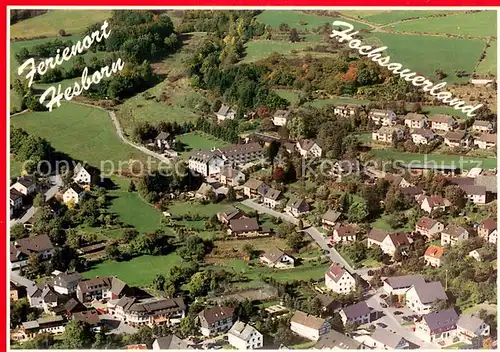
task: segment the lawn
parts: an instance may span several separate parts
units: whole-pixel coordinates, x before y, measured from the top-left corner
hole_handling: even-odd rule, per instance
[[[424,18],[428,16],[440,14],[450,14],[458,12],[456,11],[439,11],[405,10],[402,11],[398,10],[391,11],[387,11],[380,13],[374,14],[370,16],[362,16],[363,20],[379,24],[388,24],[412,18]],[[439,19],[443,19],[440,16]]]
[[[167,211],[174,216],[180,216],[190,214],[211,217],[209,216],[215,215],[219,212],[224,210],[231,206],[231,203],[222,202],[214,204],[210,203],[204,205],[196,201],[188,202],[190,201],[176,201],[172,202]]]
[[[461,169],[469,169],[475,167],[479,167],[485,169],[491,169],[496,168],[496,158],[481,158],[467,157],[459,155],[426,154],[399,152],[391,150],[373,150],[370,152],[375,158],[380,158],[386,161],[398,161],[402,163],[428,163],[435,162],[437,166],[455,166]]]
[[[392,62],[399,62],[403,63],[405,68],[411,69],[429,76],[434,77],[435,71],[438,67],[449,76],[444,81],[452,83],[467,81],[467,78],[459,78],[454,75],[455,70],[462,70],[468,72],[472,72],[484,46],[484,42],[477,40],[470,40],[449,38],[418,36],[406,36],[394,34],[376,33],[368,41],[372,41],[375,37],[378,41],[377,46],[385,45],[389,47],[387,50]],[[429,57],[432,56],[434,60],[421,60],[421,57]],[[454,60],[449,60],[449,57],[454,57]]]
[[[274,28],[279,28],[280,24],[283,23],[288,24],[290,28],[295,28],[300,31],[311,31],[322,26],[326,23],[331,23],[336,20],[343,20],[342,18],[326,16],[321,16],[313,14],[309,14],[299,11],[275,10],[265,10],[255,18],[259,21]],[[368,29],[371,27],[357,22],[355,23],[356,29]]]
[[[395,31],[402,32],[425,33],[438,33],[447,34],[466,35],[478,37],[496,37],[497,31],[496,23],[497,17],[496,11],[481,11],[483,12],[469,13],[444,17],[428,18],[396,24],[390,27]]]
[[[171,268],[182,263],[182,258],[173,252],[169,254],[161,256],[154,256],[146,255],[135,258],[129,261],[124,261],[120,262],[108,260],[98,264],[90,270],[81,274],[85,278],[94,278],[97,276],[116,276],[128,284],[132,286],[146,287],[151,285],[156,275],[161,274],[167,276]]]
[[[387,216],[383,216],[379,218],[376,221],[371,223],[371,227],[382,230],[389,231],[389,232],[394,231],[412,231],[412,228],[407,224],[404,228],[396,229],[392,228],[387,222]]]
[[[23,163],[16,160],[15,157],[16,156],[10,155],[9,165],[10,168],[9,173],[11,178],[14,177],[20,176],[22,167],[23,167]]]
[[[177,140],[186,145],[186,151],[189,151],[197,149],[210,149],[213,147],[217,148],[224,147],[230,144],[226,142],[210,135],[206,134],[202,132],[195,131],[195,132],[188,133],[181,135],[176,136]]]
[[[66,102],[58,108],[54,108],[51,112],[30,112],[15,116],[11,120],[12,125],[25,129],[29,133],[47,139],[56,150],[67,154],[77,160],[85,161],[91,165],[106,171],[112,168],[117,171],[120,167],[120,162],[125,168],[130,159],[137,160],[145,160],[146,156],[134,148],[123,143],[117,135],[111,120],[105,110],[79,104]]]
[[[88,26],[97,22],[102,22],[111,17],[111,10],[50,10],[46,13],[42,15],[20,21],[10,27],[10,38],[21,37],[30,38],[40,36],[58,36],[61,29],[65,31],[67,35],[72,34],[82,33]]]
[[[338,10],[338,12],[344,15],[352,17],[356,17],[362,19],[364,19],[368,17],[373,16],[377,14],[389,12],[386,10]]]
[[[112,213],[117,213],[121,221],[122,221],[126,224],[134,226],[139,233],[152,233],[160,227],[160,222],[163,216],[161,212],[146,202],[135,192],[128,192],[129,180],[125,178],[112,177],[112,181],[119,187],[116,189],[110,190],[108,194],[111,198],[111,205],[109,209]]]
[[[435,72],[438,68],[448,75],[443,81],[450,83],[468,82],[468,77],[459,78],[455,76],[455,71],[463,71],[472,73],[484,47],[484,42],[480,40],[473,40],[416,35],[407,35],[383,33],[371,33],[366,35],[363,42],[378,47],[385,46],[389,47],[386,51],[391,58],[391,62],[396,63],[402,63],[403,67],[430,77],[436,81]],[[432,60],[424,60],[421,58],[432,58]]]
[[[338,97],[339,98],[325,99],[320,99],[304,104],[306,106],[310,106],[314,107],[321,108],[328,105],[346,104],[363,105],[368,104],[371,102],[369,100],[357,99],[352,98]]]
[[[202,105],[210,103],[198,92],[193,89],[185,75],[185,67],[184,60],[202,43],[205,33],[190,33],[184,35],[184,45],[180,51],[167,58],[162,61],[153,64],[154,71],[159,74],[164,75],[164,80],[158,84],[142,93],[136,95],[126,100],[119,108],[116,114],[126,134],[131,134],[134,128],[138,122],[146,122],[155,123],[163,121],[177,122],[181,124],[188,121],[193,121],[203,113],[199,110]]]
[[[486,50],[486,54],[484,59],[480,62],[476,69],[475,73],[480,75],[491,74],[496,75],[497,67],[497,42],[495,41],[490,43],[490,45]]]
[[[281,89],[283,90],[276,90],[276,93],[281,97],[287,100],[292,104],[294,104],[298,102],[299,98],[299,92],[297,91],[289,90],[285,90]]]

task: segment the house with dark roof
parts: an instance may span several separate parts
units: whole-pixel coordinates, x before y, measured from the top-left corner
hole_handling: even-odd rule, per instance
[[[262,181],[253,178],[249,178],[243,186],[243,194],[249,198],[253,198],[262,197],[266,194],[270,187]]]
[[[46,284],[38,284],[33,291],[28,292],[28,300],[30,304],[30,307],[43,309],[47,313],[51,313],[53,309],[59,306],[66,304],[70,298],[69,296],[57,293],[50,285]]]
[[[415,225],[415,231],[425,236],[429,239],[435,235],[439,234],[440,233],[444,230],[444,224],[437,220],[427,217],[424,216],[417,221]]]
[[[64,306],[64,312],[67,318],[71,317],[74,314],[80,312],[86,311],[87,309],[88,308],[75,298],[70,298],[66,303]]]
[[[460,187],[465,193],[468,200],[475,204],[486,204],[487,200],[487,193],[486,188],[485,186],[473,185],[462,185],[464,186],[460,186]]]
[[[384,291],[388,294],[397,295],[403,295],[413,286],[417,284],[425,283],[424,277],[418,274],[416,275],[409,275],[390,277],[386,278],[383,283],[383,287]]]
[[[466,148],[470,147],[471,143],[471,137],[467,135],[466,131],[449,131],[445,133],[444,138],[444,145],[454,148]]]
[[[457,328],[457,337],[462,341],[469,343],[471,343],[474,338],[479,337],[485,337],[490,336],[490,326],[481,319],[473,315],[467,314],[461,314],[456,324]]]
[[[77,298],[83,303],[95,300],[112,299],[120,298],[132,292],[131,288],[127,284],[116,277],[110,276],[104,277],[97,277],[93,279],[85,280],[79,282],[76,290]]]
[[[102,323],[99,315],[96,311],[92,310],[87,310],[89,311],[83,311],[75,313],[72,316],[72,320],[77,322],[81,322],[86,324],[90,326],[91,329],[95,332],[101,331]]]
[[[456,122],[452,116],[441,114],[436,114],[430,118],[431,128],[431,129],[436,130],[445,131],[449,131],[454,129],[456,125]]]
[[[219,177],[221,184],[228,186],[237,186],[245,181],[245,174],[242,172],[236,169],[230,167],[226,167],[221,170]]]
[[[441,246],[444,246],[448,244],[452,246],[456,244],[461,241],[469,239],[469,233],[466,229],[461,226],[450,224],[442,231],[441,236]]]
[[[263,335],[256,328],[249,324],[241,321],[237,321],[231,328],[228,332],[228,341],[230,345],[239,350],[249,350],[258,349],[263,347]]]
[[[370,308],[365,301],[361,301],[361,302],[345,307],[340,311],[340,315],[344,325],[348,323],[361,324],[365,324],[370,322]]]
[[[171,149],[173,144],[173,137],[170,133],[163,131],[162,131],[156,136],[155,141],[156,146],[161,150],[161,151]]]
[[[178,350],[193,349],[193,347],[184,340],[180,339],[177,335],[173,334],[169,334],[169,335],[161,337],[157,337],[153,343],[152,348],[154,350]]]
[[[235,119],[236,115],[236,111],[231,108],[230,106],[223,104],[222,104],[219,110],[215,113],[217,118],[218,122],[221,122],[227,120],[231,120]]]
[[[415,145],[426,145],[433,141],[437,136],[432,130],[428,129],[422,129],[418,128],[411,132],[411,136],[412,140]]]
[[[10,205],[11,209],[16,210],[21,208],[23,204],[23,194],[15,189],[11,187],[10,192]],[[12,216],[12,211],[11,214]]]
[[[441,196],[437,195],[433,195],[429,196],[425,195],[421,195],[416,197],[416,201],[420,204],[420,208],[425,211],[429,214],[437,210],[445,211],[451,206],[451,202],[447,199]]]
[[[353,275],[351,274],[345,269],[341,267],[336,263],[333,263],[328,269],[325,273],[325,286],[330,290],[337,293],[342,294],[348,294],[356,290],[356,281]]]
[[[295,217],[297,217],[310,211],[311,209],[310,205],[308,204],[304,198],[300,198],[293,195],[291,195],[287,203],[284,210],[289,213]]]
[[[268,207],[272,209],[275,209],[282,199],[283,199],[282,192],[273,188],[269,188],[268,190],[263,197],[263,204]]]
[[[222,211],[218,213],[217,214],[217,219],[224,224],[229,224],[229,221],[237,219],[244,217],[244,213],[240,210],[232,206],[231,206]]]
[[[477,232],[478,236],[479,237],[483,238],[485,241],[496,244],[497,234],[497,220],[493,219],[484,219],[477,228]]]
[[[422,283],[418,283],[412,286],[406,293],[406,306],[410,309],[418,314],[425,314],[430,312],[433,303],[437,300],[442,300],[446,301],[448,298],[440,281],[433,281],[435,282]]]
[[[332,350],[354,350],[365,349],[363,344],[339,332],[334,330],[330,330],[329,332],[321,336],[318,341],[314,347],[314,349],[319,350],[325,349]]]
[[[275,268],[282,269],[293,268],[295,263],[295,258],[291,255],[287,253],[276,247],[274,247],[264,253],[260,257],[260,262],[270,267]]]
[[[68,322],[61,316],[49,316],[45,317],[42,317],[32,321],[23,322],[21,327],[22,335],[20,340],[31,339],[35,338],[39,334],[45,333],[53,335],[57,335],[62,334],[65,330],[65,326]]]
[[[78,204],[82,198],[84,194],[85,190],[80,186],[76,183],[72,183],[63,194],[63,202],[66,204],[72,203],[73,204]]]
[[[322,149],[320,145],[319,145],[317,141],[310,139],[304,139],[302,140],[301,140],[296,143],[296,147],[301,156],[306,157],[321,157],[322,153]]]
[[[345,104],[341,105],[336,105],[334,108],[334,114],[337,115],[341,116],[345,118],[349,118],[354,116],[359,108],[359,107],[353,104]]]
[[[233,219],[229,221],[228,234],[238,236],[247,237],[267,235],[270,233],[270,230],[262,227],[259,225],[256,218],[241,218],[237,219]]]
[[[236,317],[234,313],[234,308],[223,306],[216,306],[211,308],[206,308],[199,313],[198,317],[200,324],[200,330],[203,336],[210,336],[215,335],[226,332],[233,326]]]
[[[327,211],[326,211],[324,215],[322,217],[322,224],[323,228],[328,229],[333,229],[337,222],[341,216],[341,213],[331,209]]]
[[[15,240],[10,246],[10,256],[11,268],[14,269],[24,267],[27,263],[28,257],[33,254],[39,255],[41,260],[45,260],[49,259],[52,255],[55,248],[52,243],[48,235],[35,235],[37,236],[32,236]]]
[[[342,307],[342,303],[331,296],[326,294],[319,294],[315,297],[320,300],[322,304],[322,311],[329,315],[331,315],[334,313],[339,312]]]
[[[395,112],[391,110],[371,109],[368,114],[368,118],[372,121],[373,121],[375,125],[388,126],[396,125],[397,119]]]
[[[317,317],[298,310],[297,310],[292,317],[290,323],[290,330],[291,330],[300,336],[313,341],[317,341],[323,335],[327,333],[331,330],[331,326],[329,322],[322,318]]]
[[[369,338],[363,340],[364,345],[370,348],[380,350],[396,350],[409,349],[410,343],[405,339],[398,334],[391,331],[387,331],[386,329],[376,329],[373,333]]]
[[[182,297],[169,298],[157,297],[150,297],[142,299],[130,296],[122,296],[113,308],[114,315],[120,320],[134,326],[139,326],[144,325],[151,326],[163,324],[168,325],[173,325],[179,323],[181,319],[185,317],[185,304]]]
[[[37,186],[37,181],[35,177],[31,176],[23,176],[18,178],[16,182],[11,186],[11,189],[14,189],[20,193],[24,196],[27,196],[32,194],[36,192]]]
[[[368,247],[375,245],[379,246],[383,252],[391,256],[393,256],[396,251],[398,247],[403,251],[407,249],[411,243],[411,239],[407,235],[406,233],[402,232],[389,233],[383,230],[372,229],[367,236],[367,243]]]
[[[441,259],[444,254],[444,248],[439,246],[434,245],[430,245],[426,250],[424,254],[424,260],[426,264],[427,265],[435,267],[440,267],[441,265]]]
[[[190,153],[188,164],[189,169],[206,177],[213,175],[218,175],[223,168],[225,162],[221,155],[212,150],[195,150]]]
[[[423,316],[421,320],[415,323],[415,334],[421,339],[430,343],[436,343],[442,342],[446,345],[451,343],[453,338],[456,336],[456,325],[459,319],[458,315],[454,309],[450,308],[442,311],[430,313]]]
[[[52,285],[55,291],[59,293],[69,295],[75,293],[77,288],[78,283],[82,280],[81,275],[77,272],[62,272],[55,277],[52,282]]]

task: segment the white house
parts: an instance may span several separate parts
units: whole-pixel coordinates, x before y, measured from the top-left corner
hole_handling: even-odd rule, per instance
[[[263,197],[263,201],[264,205],[272,209],[276,208],[276,207],[280,202],[282,198],[282,192],[273,188],[269,188],[267,192],[265,193]]]
[[[483,238],[486,241],[492,243],[496,243],[497,231],[497,220],[493,219],[484,219],[480,224],[477,229],[478,238],[479,237]]]
[[[20,193],[24,196],[28,196],[36,191],[36,181],[35,177],[29,176],[24,176],[17,179],[16,183],[14,183],[11,187],[11,189],[14,189]]]
[[[449,300],[440,281],[434,281],[436,282],[422,283],[418,283],[412,286],[406,293],[406,306],[411,310],[420,315],[429,313],[431,310],[433,302],[437,300]]]
[[[188,168],[206,177],[219,174],[224,166],[224,159],[219,155],[213,151],[207,151],[199,150],[195,151],[190,155],[188,163]]]
[[[407,349],[411,346],[407,340],[395,333],[387,331],[386,329],[376,329],[370,337],[363,339],[363,342],[367,347],[379,350],[398,350]]]
[[[444,248],[439,246],[434,245],[430,245],[426,250],[424,254],[424,260],[427,266],[428,265],[434,267],[440,267],[441,265],[441,259],[444,253]]]
[[[232,109],[232,108],[228,106],[223,104],[220,108],[216,114],[217,119],[219,122],[227,120],[227,119],[232,120],[234,119],[236,115],[236,111]]]
[[[446,211],[447,208],[451,206],[451,202],[447,199],[437,195],[428,196],[424,195],[420,195],[415,198],[420,205],[421,209],[425,211],[430,214],[432,212],[438,210]]]
[[[466,240],[469,238],[469,232],[464,228],[463,227],[451,224],[452,225],[449,225],[442,231],[441,236],[441,246],[444,246],[448,244],[452,246],[461,241]]]
[[[169,334],[169,335],[156,338],[152,345],[152,350],[170,350],[168,349],[178,350],[193,349],[187,342],[181,339],[177,336],[173,334]]]
[[[490,121],[480,120],[475,120],[472,126],[472,130],[476,132],[485,133],[491,133],[494,131],[492,123]]]
[[[461,185],[460,188],[465,192],[468,199],[470,201],[475,204],[486,204],[486,198],[487,194],[485,186],[473,185]]]
[[[395,137],[396,141],[400,140],[404,138],[404,132],[401,128],[393,126],[392,127],[384,126],[385,127],[381,127],[378,131],[372,132],[372,140],[380,142],[388,143],[392,143]]]
[[[232,328],[235,319],[234,308],[223,306],[216,306],[211,308],[206,308],[199,313],[198,317],[200,324],[200,330],[203,336],[210,336],[215,335],[226,332]]]
[[[427,122],[427,118],[425,115],[421,114],[412,113],[408,113],[405,117],[404,120],[404,124],[410,128],[415,129],[424,129],[426,126]]]
[[[383,287],[384,291],[388,294],[396,295],[400,296],[405,294],[413,285],[425,283],[425,281],[422,275],[405,275],[403,276],[389,277],[385,279],[383,283]]]
[[[410,240],[406,234],[402,232],[394,233],[388,233],[382,230],[372,229],[367,236],[367,246],[370,247],[374,245],[381,247],[382,251],[388,255],[393,256],[397,248],[399,247],[403,250],[407,248],[411,244]]]
[[[348,294],[356,290],[356,283],[355,279],[348,271],[340,267],[337,263],[333,263],[325,273],[325,286],[334,292],[341,294]]]
[[[456,337],[456,325],[459,318],[456,312],[453,308],[442,310],[442,311],[430,313],[423,316],[422,319],[415,323],[415,335],[424,341],[437,344],[441,342],[445,345],[452,343],[454,337]]]
[[[15,189],[11,187],[10,192],[10,203],[11,209],[15,210],[21,208],[23,204],[23,194]]]
[[[277,110],[273,116],[273,118],[272,120],[274,125],[277,126],[286,126],[288,122],[291,118],[291,114],[290,111],[284,110]]]
[[[92,176],[90,172],[85,168],[85,166],[80,163],[78,163],[75,167],[73,171],[73,181],[79,184],[88,185],[90,185],[92,181]]]
[[[453,130],[456,124],[456,123],[453,117],[448,115],[438,114],[430,118],[431,125],[431,129],[435,130],[448,131]]]
[[[341,215],[342,214],[331,209],[326,212],[325,213],[322,218],[322,226],[326,229],[333,229],[337,223],[337,222]]]
[[[243,194],[249,198],[253,198],[262,197],[266,194],[270,187],[265,183],[262,181],[256,179],[250,178],[251,179],[247,180],[243,186]]]
[[[299,335],[310,340],[316,341],[323,335],[327,333],[331,330],[331,325],[324,319],[305,313],[301,311],[296,311],[292,317],[290,323],[290,329],[294,332]]]
[[[353,105],[339,105],[334,107],[334,114],[342,117],[347,118],[354,116],[356,113],[357,107]]]
[[[299,152],[301,156],[306,157],[314,156],[315,157],[321,157],[322,153],[322,149],[316,141],[309,139],[306,139],[299,141],[296,143],[296,147]]]
[[[457,148],[458,147],[469,147],[470,145],[470,138],[467,136],[465,131],[447,131],[444,136],[444,144],[449,147]]]
[[[347,224],[343,225],[338,224],[340,225],[335,226],[332,236],[332,243],[347,242],[356,240],[356,235],[357,231],[355,227],[351,225]]]
[[[348,323],[359,324],[359,325],[369,323],[370,321],[370,309],[368,305],[367,305],[365,301],[361,301],[361,302],[345,307],[340,311],[340,315],[344,325]]]
[[[237,186],[241,183],[245,181],[245,174],[242,172],[233,168],[223,168],[221,172],[220,171],[220,176],[219,181],[220,179],[221,184],[228,186]]]
[[[82,279],[81,275],[77,272],[70,273],[64,272],[57,275],[54,279],[52,283],[54,290],[58,293],[68,295],[76,293],[77,288],[78,284]]]
[[[63,194],[63,202],[67,204],[69,203],[78,204],[82,198],[84,194],[85,190],[75,183],[73,183]]]
[[[490,335],[490,326],[481,319],[472,315],[466,314],[462,314],[459,318],[456,325],[457,327],[457,337],[462,341],[470,343],[474,337],[486,337]]]
[[[480,149],[496,149],[497,139],[497,134],[495,133],[484,133],[474,139],[474,145],[478,147]]]
[[[373,121],[376,125],[387,126],[391,126],[396,124],[396,115],[393,110],[389,110],[371,109],[368,115],[368,118]]]
[[[437,220],[429,218],[430,217],[422,217],[416,222],[415,227],[415,231],[425,236],[429,239],[433,236],[438,234],[442,232],[444,229],[444,224]]]
[[[297,217],[310,211],[310,205],[304,200],[306,199],[296,197],[292,195],[289,199],[286,205],[284,210],[289,213],[295,217]]]
[[[415,145],[425,145],[429,144],[432,140],[434,140],[436,136],[434,132],[432,130],[428,129],[415,129],[411,134],[412,140]]]
[[[237,321],[228,332],[228,343],[237,349],[242,350],[247,350],[258,349],[263,347],[263,335],[259,331],[249,324],[239,321]]]
[[[260,262],[270,267],[275,268],[282,269],[293,268],[295,263],[295,258],[291,255],[287,253],[276,247],[274,247],[267,251],[262,255],[260,257]]]

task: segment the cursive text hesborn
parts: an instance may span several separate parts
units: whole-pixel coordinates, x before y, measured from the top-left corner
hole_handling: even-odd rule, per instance
[[[85,50],[89,49],[94,42],[99,42],[109,37],[108,22],[104,21],[100,31],[95,31],[81,40],[71,47],[66,47],[62,52],[62,56],[59,48],[57,54],[54,58],[48,58],[40,62],[36,68],[34,57],[27,60],[18,68],[18,75],[21,75],[27,67],[29,70],[25,77],[29,80],[29,88],[32,84],[36,73],[42,75],[46,73],[49,68],[53,69],[60,65],[65,61],[69,61],[72,57],[82,53]],[[43,103],[50,94],[52,99],[46,104],[49,111],[52,111],[52,107],[55,105],[59,107],[63,98],[69,101],[74,97],[80,95],[84,90],[88,90],[91,84],[97,84],[105,77],[110,77],[112,74],[122,70],[124,66],[124,62],[119,58],[111,64],[111,70],[108,66],[102,67],[99,71],[95,71],[90,77],[87,66],[83,71],[80,84],[76,80],[72,87],[67,87],[62,94],[61,84],[59,84],[57,89],[53,86],[49,87],[40,97],[40,103]]]
[[[399,75],[407,81],[412,83],[415,87],[424,86],[422,90],[434,96],[439,100],[450,105],[456,110],[460,110],[465,113],[470,117],[476,116],[473,112],[483,106],[483,104],[479,104],[475,106],[469,105],[465,106],[466,103],[458,98],[453,98],[452,93],[446,91],[442,92],[437,91],[446,86],[446,82],[435,84],[422,76],[418,76],[416,72],[413,72],[409,69],[402,69],[403,65],[399,63],[390,63],[390,56],[382,56],[381,52],[388,48],[385,46],[373,49],[370,45],[362,45],[362,41],[352,37],[360,32],[351,32],[355,29],[352,24],[341,21],[333,21],[333,27],[337,26],[348,27],[343,30],[332,30],[331,38],[336,38],[341,43],[346,39],[350,48],[357,49],[360,54],[366,56],[375,62],[391,71],[395,74]]]

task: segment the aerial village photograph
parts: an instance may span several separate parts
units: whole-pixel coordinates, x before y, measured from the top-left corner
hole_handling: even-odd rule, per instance
[[[9,157],[10,217],[9,221],[10,345],[12,349],[104,349],[151,350],[287,349],[310,350],[497,349],[497,11],[476,9],[338,9],[148,9],[9,9]]]

